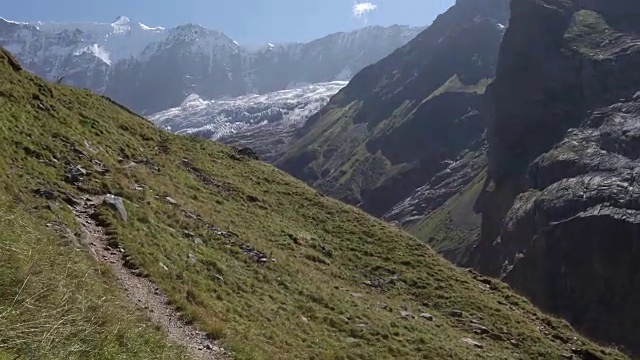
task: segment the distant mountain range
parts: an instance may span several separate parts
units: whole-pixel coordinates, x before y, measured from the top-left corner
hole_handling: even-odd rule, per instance
[[[0,45],[12,52],[27,69],[50,80],[89,89],[108,96],[141,114],[150,114],[181,105],[188,96],[196,94],[203,99],[209,99],[267,93],[316,83],[349,80],[355,73],[386,56],[415,37],[424,28],[395,25],[390,27],[370,26],[347,33],[337,33],[306,43],[270,44],[259,47],[244,47],[223,33],[193,24],[182,25],[174,28],[150,27],[121,16],[111,23],[57,23],[47,22],[23,23],[0,19]]]

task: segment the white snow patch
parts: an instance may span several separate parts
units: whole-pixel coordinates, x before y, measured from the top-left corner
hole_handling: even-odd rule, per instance
[[[108,65],[111,65],[110,55],[108,51],[101,47],[97,44],[93,44],[91,45],[86,47],[78,50],[74,52],[74,55],[79,55],[83,53],[91,53],[100,59]]]
[[[87,47],[86,43],[92,44],[96,44],[109,54],[109,58],[112,63],[132,57],[139,56],[147,46],[153,43],[159,42],[167,38],[168,31],[161,27],[151,27],[140,24],[136,26],[131,26],[132,22],[128,17],[121,16],[112,23],[78,22],[59,23],[53,22],[36,22],[30,24],[35,26],[46,35],[53,36],[64,31],[68,31],[72,33],[78,30],[81,32],[81,38],[84,43],[81,47]]]
[[[0,21],[3,21],[7,23],[19,25],[26,25],[29,23],[23,22],[18,22],[6,19],[2,17],[0,17]]]

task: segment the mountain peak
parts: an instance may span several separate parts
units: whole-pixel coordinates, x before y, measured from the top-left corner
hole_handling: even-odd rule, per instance
[[[131,21],[128,17],[124,16],[120,15],[122,16],[118,16],[112,23],[114,25],[118,25],[125,26],[130,24],[131,22]]]

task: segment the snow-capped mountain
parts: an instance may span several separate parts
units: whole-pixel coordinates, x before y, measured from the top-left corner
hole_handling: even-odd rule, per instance
[[[187,97],[179,107],[173,108],[152,115],[148,118],[157,125],[179,134],[191,134],[231,144],[249,144],[266,160],[287,142],[293,131],[302,126],[307,119],[328,103],[329,99],[347,84],[346,80],[321,83],[259,95],[249,95],[226,99],[204,100],[195,94]]]
[[[253,93],[261,94],[316,83],[350,79],[353,74],[386,56],[418,34],[422,28],[395,25],[390,27],[371,26],[351,32],[333,34],[308,43],[269,44],[249,49],[220,32],[192,24],[188,24],[169,29],[148,26],[121,16],[111,23],[53,23],[49,22],[21,23],[0,19],[0,45],[13,52],[26,69],[51,80],[89,89],[108,96],[142,114],[149,114],[177,106],[188,96],[195,93],[206,99],[228,96],[235,97]]]

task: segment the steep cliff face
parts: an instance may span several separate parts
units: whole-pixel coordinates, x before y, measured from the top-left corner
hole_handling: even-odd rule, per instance
[[[494,115],[489,126],[489,159],[488,177],[478,203],[482,213],[482,236],[468,263],[489,275],[501,277],[546,309],[563,316],[583,331],[604,341],[620,344],[636,354],[640,354],[640,313],[635,305],[640,298],[640,253],[638,249],[640,238],[640,82],[640,24],[636,20],[640,12],[640,3],[632,0],[599,1],[511,0],[511,23],[502,43],[496,79],[488,90],[492,99]]]
[[[495,75],[498,49],[508,17],[507,0],[476,1],[460,0],[453,7],[437,18],[431,26],[406,45],[388,57],[358,73],[320,112],[309,119],[283,157],[276,164],[285,170],[330,195],[355,205],[376,216],[382,216],[432,178],[446,169],[472,147],[476,147],[481,140],[485,129],[482,94]],[[407,220],[405,216],[401,216],[400,222]]]

